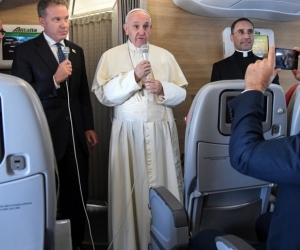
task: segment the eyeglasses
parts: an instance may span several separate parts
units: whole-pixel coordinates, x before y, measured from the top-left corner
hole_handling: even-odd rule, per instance
[[[5,30],[1,29],[0,32],[4,38],[4,35],[5,37],[6,31]]]
[[[246,35],[244,34],[253,35],[254,34],[254,30],[253,29],[249,29],[245,31],[242,29],[239,30],[235,32],[233,32],[233,34],[237,33],[239,35]]]

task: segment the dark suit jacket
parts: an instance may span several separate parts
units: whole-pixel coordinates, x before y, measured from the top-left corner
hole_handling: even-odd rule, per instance
[[[233,55],[213,64],[213,67],[211,77],[211,82],[223,80],[225,80],[244,79],[244,74],[242,71],[238,61],[235,56],[233,53]],[[278,74],[271,83],[279,84],[279,79]],[[257,60],[261,60],[261,58],[253,54],[253,63]]]
[[[300,248],[300,134],[293,136],[280,139],[265,141],[263,136],[261,119],[263,115],[263,110],[264,98],[262,93],[258,91],[248,91],[231,100],[228,104],[232,118],[233,116],[229,151],[231,164],[235,169],[244,174],[270,182],[278,184],[278,191],[270,228],[267,245],[267,249],[272,250],[295,250]]]
[[[34,89],[39,97],[43,106],[48,122],[52,138],[56,159],[58,161],[62,158],[67,144],[68,138],[71,132],[70,127],[70,119],[68,109],[68,102],[66,84],[62,83],[60,88],[57,90],[54,84],[53,76],[57,69],[58,64],[43,34],[36,38],[18,45],[15,50],[12,68],[12,74],[21,78],[28,82]],[[85,137],[85,131],[89,130],[93,130],[93,116],[89,90],[86,73],[83,49],[70,41],[65,40],[65,45],[70,48],[69,60],[72,62],[72,74],[69,79],[70,82],[69,87],[71,112],[74,129],[88,157],[89,153]]]

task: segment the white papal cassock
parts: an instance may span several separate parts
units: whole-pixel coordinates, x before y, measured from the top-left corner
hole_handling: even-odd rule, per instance
[[[187,82],[180,68],[173,55],[166,50],[153,45],[149,45],[149,59],[152,68],[152,72],[149,77],[159,80],[163,84],[164,97],[153,94],[148,94],[146,90],[142,90],[143,80],[137,84],[134,75],[134,67],[143,60],[141,48],[136,48],[129,40],[127,43],[109,50],[102,55],[97,68],[92,89],[101,103],[107,106],[114,106],[114,115],[110,145],[109,170],[108,220],[109,228],[109,240],[113,242],[113,250],[147,250],[150,239],[150,220],[151,214],[148,207],[149,187],[159,185],[163,185],[173,193],[178,199],[182,200],[182,190],[183,186],[177,130],[171,108],[183,102],[186,96],[185,86]]]

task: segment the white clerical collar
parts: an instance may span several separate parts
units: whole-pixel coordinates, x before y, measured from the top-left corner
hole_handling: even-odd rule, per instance
[[[248,53],[252,51],[252,50],[245,51],[235,50],[238,52],[243,54],[243,57],[248,57]]]
[[[140,52],[142,51],[142,48],[139,48],[135,47],[135,46],[128,38],[128,41],[127,42],[130,49],[135,51]],[[148,46],[149,46],[149,45],[147,42]]]

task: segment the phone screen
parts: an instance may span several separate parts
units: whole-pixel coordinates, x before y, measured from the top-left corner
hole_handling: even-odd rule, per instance
[[[281,48],[275,48],[276,60],[276,64],[275,68],[279,68],[287,70],[298,69],[298,60],[299,52],[293,50]]]

